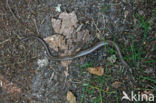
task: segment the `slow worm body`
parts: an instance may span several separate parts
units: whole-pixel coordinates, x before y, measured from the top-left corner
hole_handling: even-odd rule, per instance
[[[118,46],[115,42],[108,40],[99,42],[92,47],[83,51],[77,53],[73,55],[69,56],[60,57],[56,57],[52,56],[52,54],[47,44],[44,40],[39,37],[35,36],[30,36],[28,37],[27,37],[21,40],[22,42],[29,39],[36,39],[41,42],[44,47],[45,47],[48,57],[50,57],[51,60],[56,61],[70,60],[84,56],[89,54],[101,47],[105,46],[106,45],[114,45],[114,46],[117,51],[121,61],[125,66],[129,68],[130,72],[132,72],[132,70],[129,65],[125,62]]]

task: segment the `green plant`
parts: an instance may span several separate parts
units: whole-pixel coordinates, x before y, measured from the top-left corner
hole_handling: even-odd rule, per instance
[[[104,5],[106,4],[102,3],[102,7],[101,12],[105,12],[108,8],[110,6],[106,6]]]
[[[146,41],[148,32],[149,32],[150,28],[152,24],[149,24],[148,21],[150,20],[144,20],[146,19],[142,16],[141,16],[137,13],[136,15],[138,18],[139,27],[141,27],[145,30],[144,31],[143,43]]]
[[[149,77],[143,76],[145,77],[141,76],[140,75],[140,79],[142,79],[150,81],[154,83],[156,83],[156,80]]]
[[[156,8],[152,10],[155,14],[156,12]]]
[[[105,74],[106,75],[104,75],[101,77],[93,75],[95,76],[91,79],[87,81],[87,82],[83,87],[81,98],[81,99],[80,103],[86,103],[88,99],[92,101],[92,103],[101,103],[104,99],[105,101],[103,94],[107,94],[111,95],[117,93],[114,91],[105,91],[103,87],[107,85],[106,83],[105,85],[106,81],[106,80],[110,81],[108,80],[112,78],[110,76]],[[118,99],[117,97],[116,99]]]
[[[147,52],[143,50],[143,45],[148,41],[149,43],[149,40],[147,40],[148,34],[150,30],[151,25],[152,27],[152,23],[150,24],[147,22],[150,20],[145,20],[145,17],[141,16],[138,14],[136,14],[137,19],[138,18],[137,20],[139,24],[139,28],[143,28],[143,37],[141,45],[140,43],[136,43],[134,42],[134,38],[132,35],[131,40],[132,42],[130,48],[128,47],[126,48],[127,56],[124,57],[125,60],[128,61],[132,60],[132,65],[135,65],[137,61],[138,63],[141,59],[142,60],[146,59],[142,56]],[[128,53],[132,52],[131,53],[131,54]],[[122,51],[124,51],[123,49]]]
[[[92,67],[93,66],[93,62],[89,62],[91,63],[86,63],[80,66],[80,70],[82,70],[84,68]]]

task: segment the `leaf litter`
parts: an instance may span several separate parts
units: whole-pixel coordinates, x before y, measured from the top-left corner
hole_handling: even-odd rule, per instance
[[[81,30],[83,24],[79,24],[78,26],[78,20],[76,15],[75,12],[67,13],[68,12],[63,12],[59,15],[58,19],[51,17],[52,27],[54,31],[54,35],[48,37],[44,39],[49,45],[49,47],[56,51],[57,52],[59,52],[59,55],[62,56],[68,56],[73,54],[74,53],[79,52],[83,44],[84,46],[91,38],[88,29]],[[62,61],[61,60],[62,66],[67,67],[71,62],[71,60],[67,61]]]
[[[88,67],[88,72],[95,75],[100,76],[102,76],[104,73],[104,68],[102,67],[90,67],[89,69]]]
[[[76,103],[76,98],[72,92],[70,91],[68,91],[67,94],[67,99],[69,103]]]

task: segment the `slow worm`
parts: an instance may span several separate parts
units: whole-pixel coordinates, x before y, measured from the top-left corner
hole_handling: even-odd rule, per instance
[[[125,66],[129,68],[129,69],[132,74],[132,69],[130,67],[123,58],[123,57],[117,44],[114,42],[110,40],[103,41],[99,42],[92,47],[83,51],[77,53],[73,55],[69,56],[60,57],[56,57],[52,56],[52,54],[49,48],[49,47],[45,41],[39,37],[35,36],[31,36],[27,37],[21,40],[22,42],[29,39],[36,39],[41,42],[44,47],[45,47],[48,57],[50,57],[51,60],[56,61],[70,60],[84,56],[89,54],[101,47],[105,46],[106,45],[114,45],[114,46],[117,51],[121,61]]]

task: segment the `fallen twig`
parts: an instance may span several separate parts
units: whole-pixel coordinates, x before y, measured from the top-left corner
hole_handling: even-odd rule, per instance
[[[92,17],[93,23],[94,24],[96,28],[99,32],[101,35],[101,32],[97,26],[97,24],[96,24],[94,19]]]
[[[34,22],[37,33],[39,34],[39,31],[37,26],[36,19],[33,18],[33,22]]]
[[[11,38],[9,38],[5,40],[1,42],[0,41],[0,45],[5,43],[11,40]]]
[[[15,19],[19,22],[20,22],[18,18],[16,17],[11,8],[8,2],[8,0],[6,2],[7,7],[8,5],[9,10]]]

